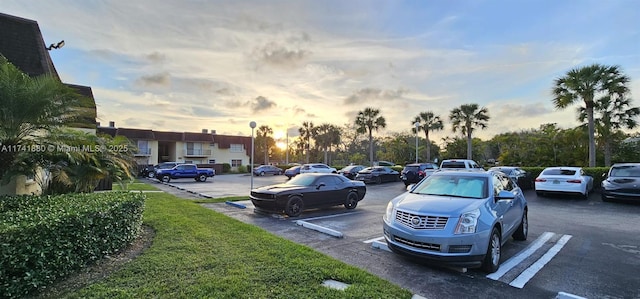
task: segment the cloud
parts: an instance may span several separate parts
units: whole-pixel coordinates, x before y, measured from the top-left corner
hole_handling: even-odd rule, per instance
[[[172,84],[171,83],[171,76],[166,72],[162,72],[164,73],[159,73],[151,75],[142,76],[136,80],[136,83],[141,86],[146,87],[152,86],[167,87]]]
[[[263,65],[280,68],[288,68],[286,69],[296,68],[302,65],[305,60],[311,55],[311,51],[303,49],[290,49],[287,47],[276,42],[270,42],[262,46],[254,48],[251,54],[252,60],[256,62],[258,68]]]
[[[166,59],[166,55],[163,54],[156,51],[152,53],[147,55],[146,58],[151,62],[155,64],[159,64],[165,61]]]
[[[253,112],[257,112],[269,109],[276,106],[276,103],[262,96],[259,96],[249,103]]]
[[[382,100],[386,102],[386,101],[398,99],[409,91],[406,89],[400,88],[396,90],[383,90],[376,88],[364,88],[357,91],[353,94],[344,99],[344,104],[350,105],[352,104],[369,103]]]

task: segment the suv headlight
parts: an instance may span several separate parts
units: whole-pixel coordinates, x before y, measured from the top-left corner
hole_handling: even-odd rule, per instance
[[[477,210],[470,211],[462,214],[455,229],[454,234],[464,234],[475,233],[477,229],[478,220],[480,216],[480,209],[475,209]]]
[[[384,215],[384,220],[388,222],[392,222],[391,221],[394,217],[393,218],[395,207],[395,206],[392,201],[390,201],[387,206],[386,211]]]

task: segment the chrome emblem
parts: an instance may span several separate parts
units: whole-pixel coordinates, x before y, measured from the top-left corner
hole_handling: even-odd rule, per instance
[[[412,225],[417,226],[419,226],[421,222],[421,221],[420,217],[416,216],[415,216],[411,218],[411,221]]]

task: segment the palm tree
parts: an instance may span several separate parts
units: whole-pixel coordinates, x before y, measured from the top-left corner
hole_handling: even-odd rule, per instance
[[[449,118],[452,123],[452,129],[455,134],[459,129],[466,138],[467,144],[467,159],[472,159],[472,134],[475,128],[485,129],[487,127],[487,123],[490,118],[488,115],[488,109],[485,107],[479,108],[478,104],[464,104],[459,107],[451,110]]]
[[[303,124],[301,128],[299,128],[299,131],[301,139],[307,141],[305,142],[306,152],[306,163],[309,163],[309,159],[310,143],[311,138],[315,136],[315,129],[313,123],[314,122],[303,122]]]
[[[268,164],[268,154],[272,143],[274,143],[272,137],[271,139],[271,134],[273,134],[273,129],[266,125],[263,125],[258,128],[257,133],[259,139],[261,139],[263,147],[264,157],[264,165]]]
[[[596,130],[602,139],[604,144],[604,152],[605,166],[611,166],[611,151],[612,143],[615,133],[622,128],[632,129],[637,127],[638,123],[635,119],[640,113],[640,107],[634,107],[628,108],[631,104],[631,99],[614,94],[610,94],[599,99],[594,103],[594,121],[596,124]],[[587,117],[587,113],[585,107],[580,108],[579,120],[584,122]]]
[[[385,117],[379,116],[381,110],[368,107],[362,111],[358,112],[355,122],[357,128],[357,132],[361,134],[364,133],[368,133],[369,145],[369,151],[370,165],[373,166],[374,162],[373,153],[373,139],[372,134],[374,130],[377,131],[386,127],[386,122]]]
[[[338,145],[340,142],[340,130],[335,125],[324,123],[317,127],[316,128],[316,134],[315,139],[316,143],[324,152],[324,163],[327,164],[328,162],[327,154],[333,145]]]
[[[22,72],[0,54],[0,145],[16,149],[31,145],[42,145],[45,138],[55,128],[65,125],[74,121],[79,112],[77,108],[81,98],[75,91],[61,83],[58,79],[50,75],[44,75],[32,78]],[[25,151],[19,150],[17,151],[0,151],[0,179],[5,183],[15,175],[22,174],[33,175],[38,162]]]
[[[426,161],[431,161],[431,144],[429,136],[430,131],[443,130],[444,126],[443,125],[443,121],[431,111],[422,112],[417,116],[415,118],[413,124],[419,123],[421,129],[425,134],[427,145],[427,154]],[[417,134],[416,129],[417,128],[413,128],[412,131]]]
[[[623,74],[618,66],[606,66],[598,64],[594,64],[588,66],[576,68],[569,71],[566,75],[555,80],[553,91],[554,99],[552,100],[556,108],[563,109],[581,100],[583,101],[588,124],[588,136],[589,142],[588,147],[589,163],[589,167],[595,167],[596,163],[595,142],[595,131],[594,112],[595,100],[599,98],[598,95],[616,94],[623,97],[628,91],[626,84],[629,82],[629,78]]]

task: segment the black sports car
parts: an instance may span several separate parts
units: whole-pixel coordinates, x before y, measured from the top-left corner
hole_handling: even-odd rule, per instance
[[[362,182],[352,181],[342,175],[327,173],[308,173],[299,175],[284,183],[256,188],[251,191],[250,198],[256,209],[283,212],[291,217],[299,216],[304,209],[343,205],[348,209],[354,209],[357,205],[359,201],[363,199],[366,193],[366,185]]]
[[[372,166],[359,171],[355,178],[356,181],[362,181],[366,183],[374,183],[379,184],[383,182],[394,182],[400,180],[400,176],[399,172],[394,170],[389,167],[385,166]]]

